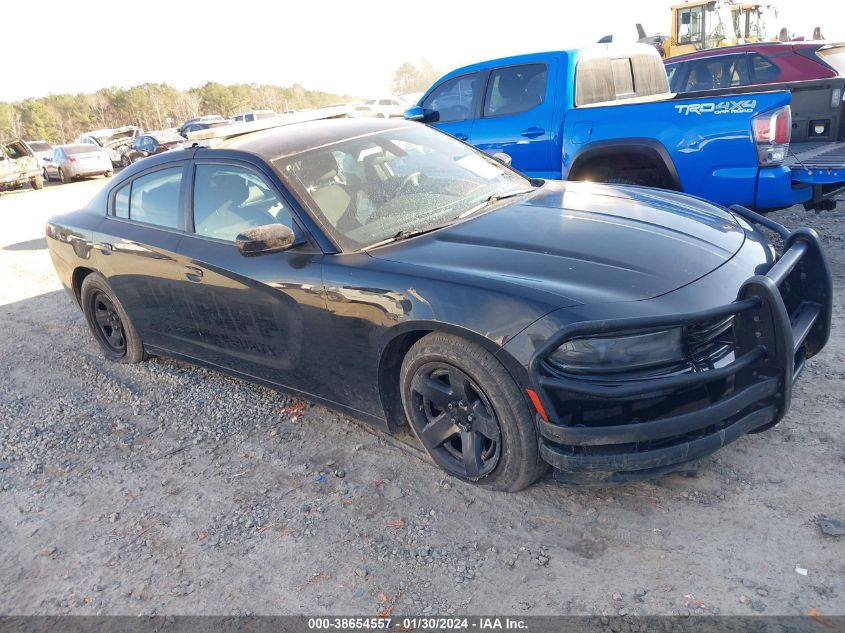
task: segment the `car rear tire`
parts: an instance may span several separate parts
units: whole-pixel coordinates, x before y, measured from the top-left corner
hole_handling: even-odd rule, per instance
[[[408,351],[401,366],[400,383],[403,406],[411,427],[433,461],[449,474],[491,490],[514,491],[521,490],[536,481],[548,468],[539,456],[537,431],[527,403],[510,374],[491,353],[473,342],[450,334],[434,333],[422,338]]]
[[[115,362],[126,363],[137,363],[146,359],[142,341],[120,302],[114,295],[106,280],[98,273],[90,273],[84,279],[81,287],[80,298],[86,320],[93,335],[107,359]]]
[[[64,172],[61,168],[60,169],[59,167],[58,172],[59,179],[62,184],[67,184],[72,181],[70,180],[72,179],[67,178]]]
[[[44,186],[44,182],[41,175],[33,177],[30,182],[32,189],[37,190],[41,190]]]

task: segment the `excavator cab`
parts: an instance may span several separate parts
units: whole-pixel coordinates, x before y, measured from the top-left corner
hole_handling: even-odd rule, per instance
[[[669,57],[704,49],[725,46],[735,42],[737,38],[736,27],[731,3],[726,0],[700,0],[672,6],[672,35],[664,44],[664,56]]]

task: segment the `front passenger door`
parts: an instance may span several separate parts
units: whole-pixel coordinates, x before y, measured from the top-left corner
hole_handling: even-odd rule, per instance
[[[487,83],[482,109],[482,117],[474,122],[470,140],[472,144],[488,154],[503,152],[512,157],[512,167],[532,177],[547,178],[559,178],[559,156],[554,160],[554,131],[552,127],[556,81],[555,64],[543,62],[498,68],[491,71]]]
[[[198,359],[279,384],[311,392],[315,386],[306,356],[319,336],[318,324],[326,316],[321,276],[322,254],[293,216],[290,205],[259,170],[245,163],[196,161],[193,188],[193,231],[179,244],[179,253],[188,260],[184,288],[198,334],[191,354]],[[287,251],[252,257],[243,257],[235,245],[235,237],[244,230],[276,222],[284,224],[297,234],[298,245]]]

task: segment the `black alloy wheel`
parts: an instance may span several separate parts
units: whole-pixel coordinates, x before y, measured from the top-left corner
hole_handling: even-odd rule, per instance
[[[90,298],[90,309],[95,325],[94,331],[101,343],[116,356],[124,356],[126,352],[126,338],[122,321],[120,315],[110,297],[102,291],[95,291]]]
[[[473,379],[460,369],[448,363],[437,361],[427,363],[418,368],[411,381],[412,406],[415,412],[419,438],[436,462],[449,473],[470,480],[477,480],[490,474],[497,466],[501,452],[501,431],[497,415],[485,393]]]

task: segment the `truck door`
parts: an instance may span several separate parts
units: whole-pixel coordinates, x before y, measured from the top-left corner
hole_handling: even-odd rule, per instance
[[[422,101],[421,106],[426,112],[425,122],[463,141],[469,141],[472,132],[474,119],[481,92],[481,75],[478,71],[449,79],[436,86]]]
[[[481,117],[474,122],[470,138],[471,143],[486,153],[493,154],[503,152],[511,156],[513,167],[532,177],[550,178],[559,177],[559,172],[552,166],[554,138],[552,121],[555,99],[556,67],[553,61],[495,68],[491,70],[487,82],[481,109]]]

